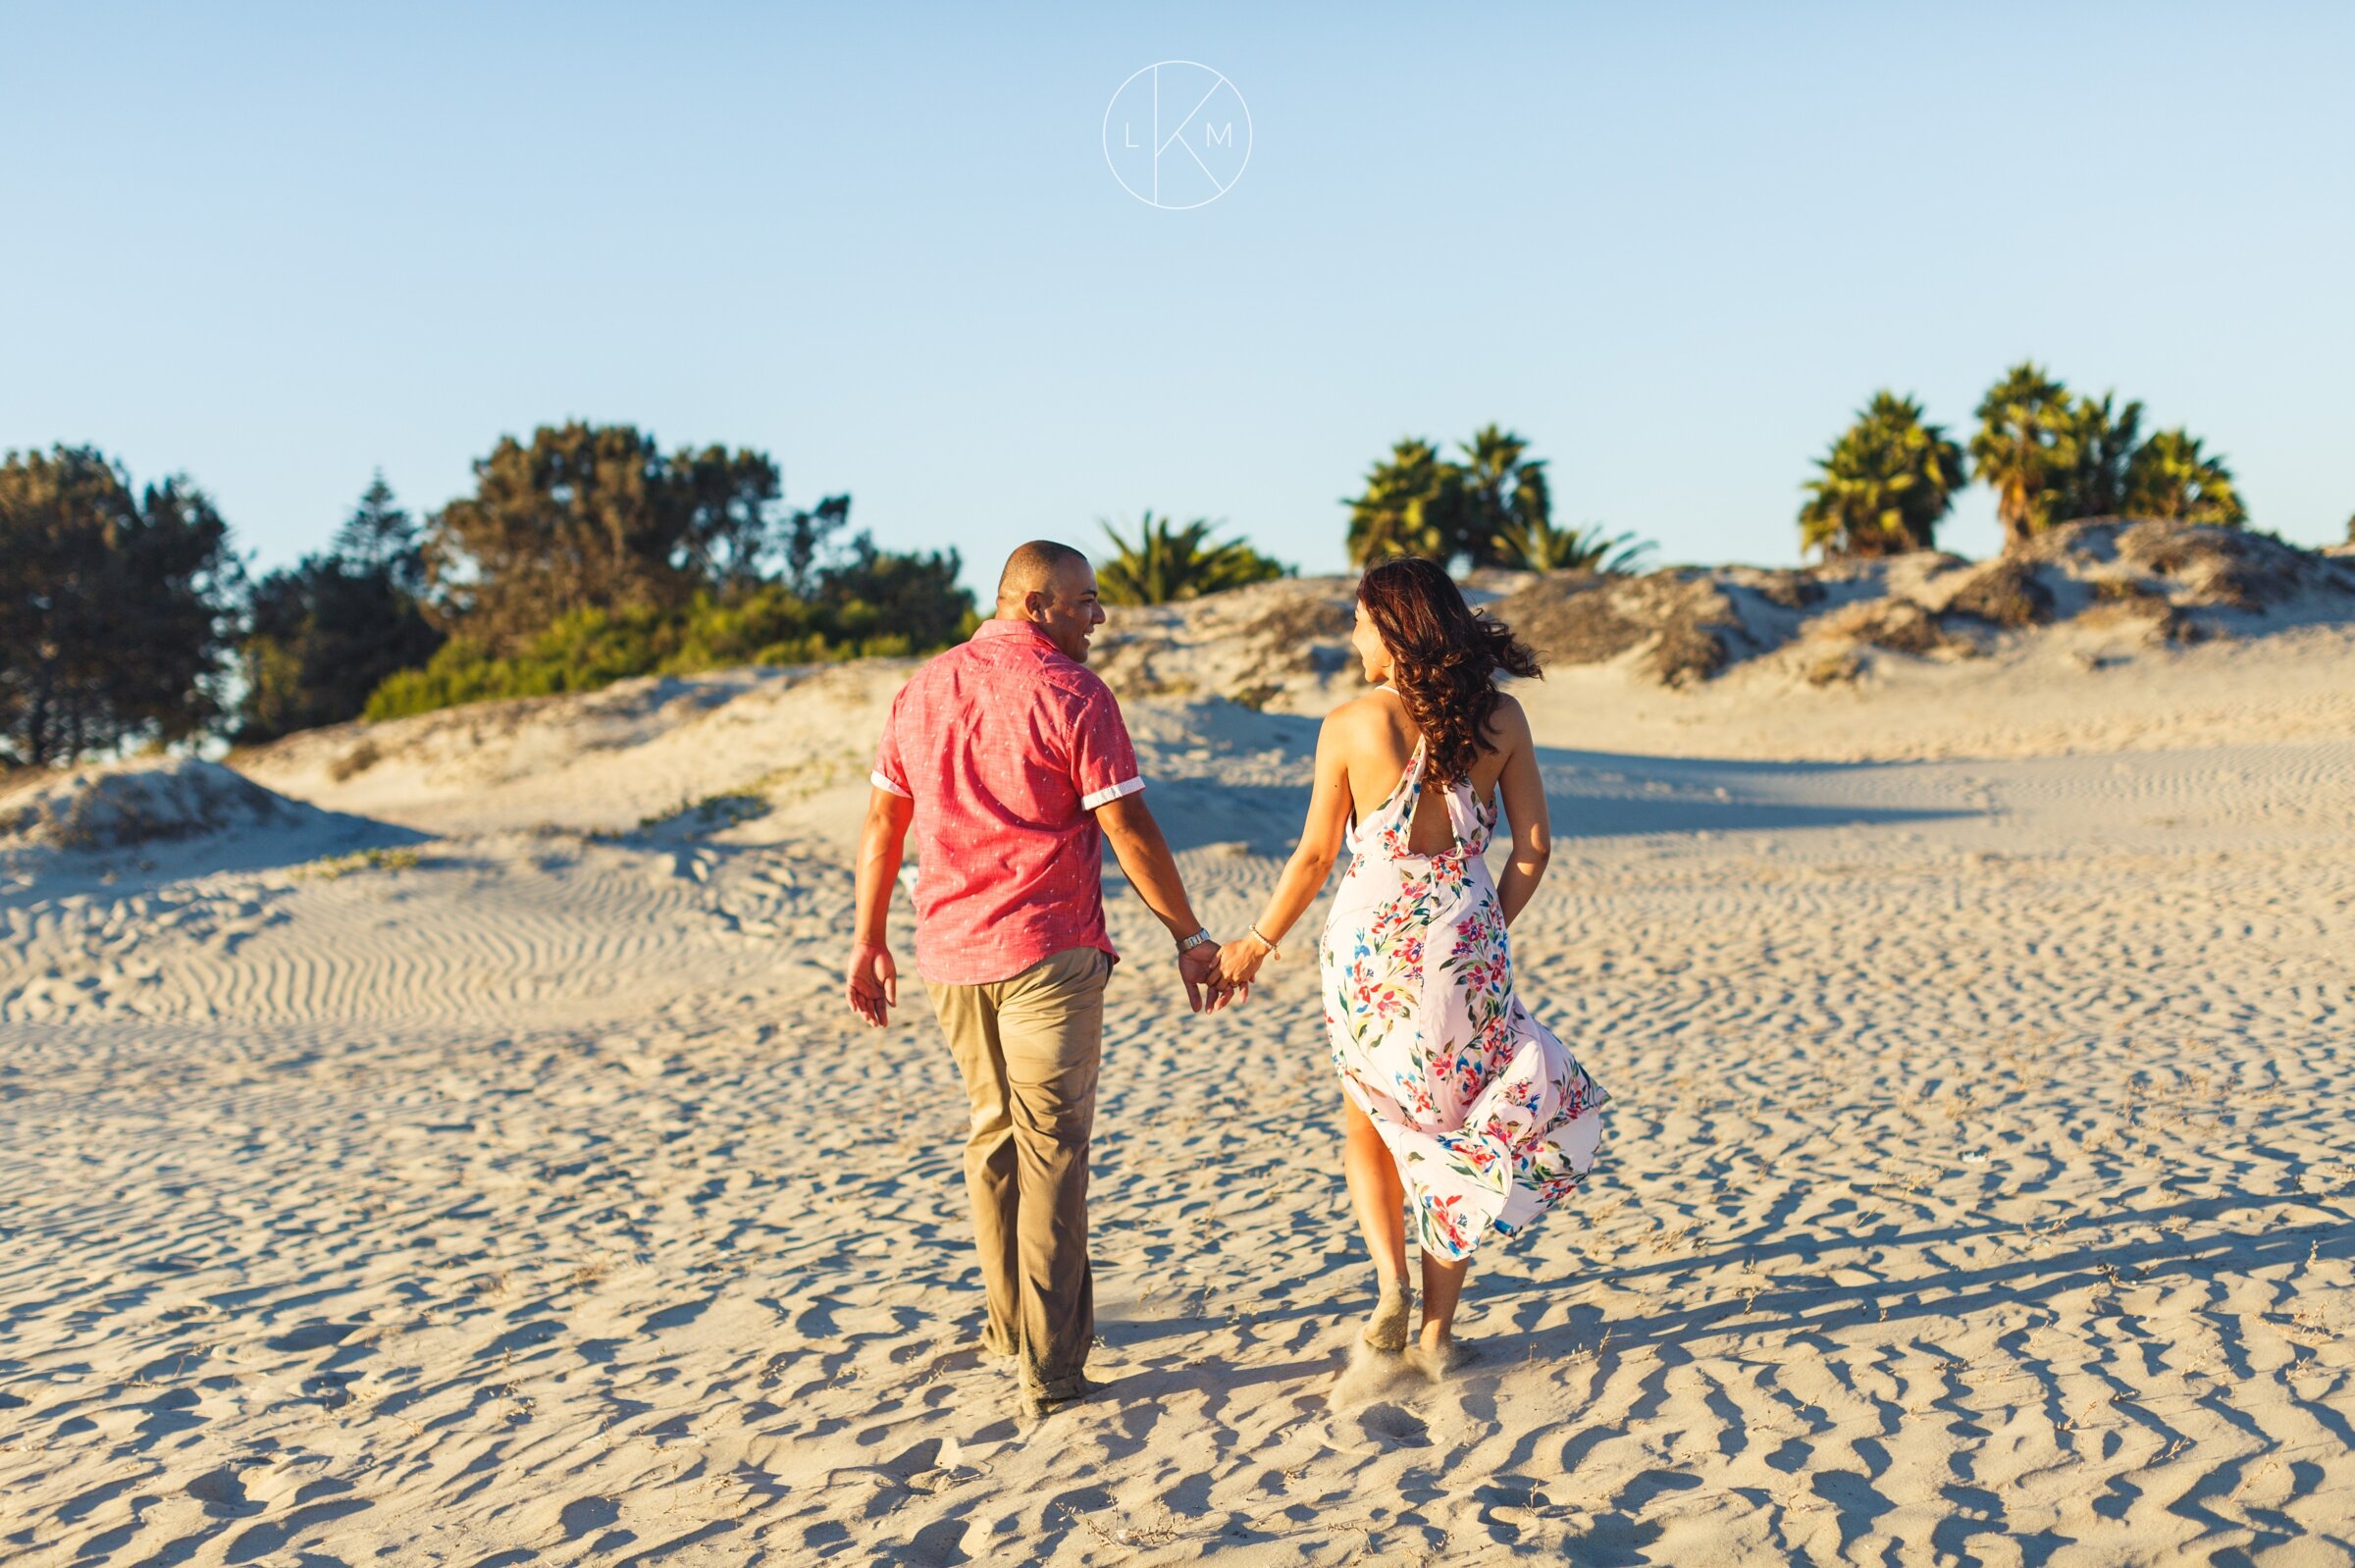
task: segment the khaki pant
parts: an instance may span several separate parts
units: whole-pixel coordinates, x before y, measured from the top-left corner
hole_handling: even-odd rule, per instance
[[[1085,1363],[1093,1333],[1092,1278],[1087,1253],[1088,1150],[1101,1052],[1103,993],[1113,961],[1099,949],[1083,946],[1059,953],[1007,979],[982,985],[926,985],[968,1095],[971,1118],[964,1163],[987,1300],[984,1347],[995,1353],[1020,1352],[1024,1381],[1034,1385],[1077,1376]]]

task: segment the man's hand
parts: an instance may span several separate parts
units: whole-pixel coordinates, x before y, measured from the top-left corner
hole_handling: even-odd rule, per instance
[[[896,965],[888,949],[880,944],[861,942],[854,947],[846,974],[846,998],[853,1011],[870,1026],[880,1027],[888,1024],[889,1009],[898,1005]]]
[[[1192,1012],[1219,1011],[1238,994],[1221,979],[1219,960],[1221,948],[1216,942],[1201,943],[1179,954],[1178,962]]]

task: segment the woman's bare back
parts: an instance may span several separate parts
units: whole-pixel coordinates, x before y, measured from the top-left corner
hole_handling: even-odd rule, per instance
[[[1350,705],[1352,722],[1347,765],[1352,799],[1352,821],[1361,820],[1389,800],[1410,762],[1421,734],[1397,694],[1386,686]],[[1419,800],[1409,830],[1408,852],[1417,855],[1434,855],[1451,848],[1455,838],[1441,792],[1426,789]],[[1498,719],[1513,698],[1499,695],[1497,713],[1491,716],[1486,738],[1492,749],[1480,752],[1469,773],[1474,801],[1491,800],[1511,754],[1500,742]]]

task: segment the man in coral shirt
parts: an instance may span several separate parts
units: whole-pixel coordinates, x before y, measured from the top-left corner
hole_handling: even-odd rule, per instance
[[[855,938],[845,987],[851,1009],[877,1027],[897,1003],[897,967],[885,942],[889,900],[912,824],[917,838],[916,960],[968,1090],[971,1116],[965,1162],[987,1302],[984,1349],[1017,1357],[1026,1405],[1043,1412],[1090,1390],[1082,1372],[1094,1332],[1085,1204],[1106,979],[1117,956],[1107,933],[1101,891],[1101,845],[1108,838],[1132,887],[1171,932],[1190,1006],[1216,1009],[1230,998],[1218,980],[1218,945],[1195,918],[1167,844],[1140,794],[1144,787],[1116,699],[1084,664],[1090,637],[1106,618],[1087,557],[1061,544],[1034,541],[1014,551],[1000,579],[995,613],[966,644],[928,660],[896,697],[876,756],[857,869]]]

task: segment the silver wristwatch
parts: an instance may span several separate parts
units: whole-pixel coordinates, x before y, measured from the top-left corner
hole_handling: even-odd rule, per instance
[[[1214,941],[1206,927],[1183,939],[1178,943],[1177,950],[1180,956],[1196,947]]]

